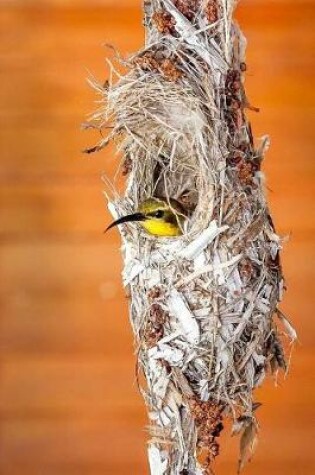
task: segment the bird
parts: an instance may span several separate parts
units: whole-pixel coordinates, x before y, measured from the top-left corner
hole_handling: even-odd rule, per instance
[[[187,216],[183,207],[179,202],[174,199],[170,199],[155,197],[151,197],[140,203],[135,213],[123,216],[110,224],[105,231],[106,232],[113,227],[128,222],[138,222],[147,233],[154,236],[163,237],[172,237],[181,236],[183,233],[183,224]]]

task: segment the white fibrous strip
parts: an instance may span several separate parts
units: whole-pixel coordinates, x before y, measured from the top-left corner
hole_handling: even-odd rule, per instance
[[[148,449],[150,467],[151,475],[163,475],[166,473],[168,462],[166,456],[163,460],[163,452],[159,451],[154,445],[150,445]]]
[[[297,333],[296,331],[290,322],[280,310],[278,308],[277,314],[279,318],[282,322],[285,329],[292,342],[296,341],[298,337],[297,338]]]
[[[196,258],[215,238],[217,236],[221,233],[228,229],[228,226],[218,227],[215,220],[210,223],[209,227],[205,230],[185,248],[178,252],[178,257],[192,260]]]
[[[130,284],[140,273],[144,271],[145,268],[143,264],[140,263],[137,259],[133,259],[133,260],[128,262],[123,271],[123,280],[124,286],[126,286]]]
[[[175,316],[182,331],[182,333],[191,344],[197,344],[200,340],[200,330],[197,322],[195,318],[188,308],[182,296],[174,289],[173,289],[168,300],[168,307],[171,315]]]

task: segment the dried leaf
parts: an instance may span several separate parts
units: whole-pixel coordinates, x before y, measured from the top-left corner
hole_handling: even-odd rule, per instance
[[[246,463],[250,461],[256,447],[258,439],[257,434],[257,425],[256,421],[252,419],[246,426],[241,437],[240,444],[240,456],[238,468],[238,473],[240,473],[244,467]]]

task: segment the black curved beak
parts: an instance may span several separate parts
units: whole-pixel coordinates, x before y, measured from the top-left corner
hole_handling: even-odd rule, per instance
[[[141,213],[135,213],[133,214],[127,215],[120,218],[116,220],[107,227],[104,232],[105,233],[110,229],[115,226],[128,222],[132,222],[143,221],[146,219],[144,215]]]

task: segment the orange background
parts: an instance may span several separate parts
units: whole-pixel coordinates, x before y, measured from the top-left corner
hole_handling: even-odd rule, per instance
[[[87,157],[79,151],[97,141],[96,133],[80,131],[80,124],[94,108],[95,93],[84,83],[89,70],[102,81],[106,75],[104,58],[107,52],[101,45],[105,42],[113,43],[125,54],[136,50],[143,42],[140,1],[74,0],[2,0],[0,8],[0,126],[1,158],[0,238],[1,316],[0,341],[0,475],[139,475],[148,473],[145,450],[145,410],[135,384],[132,336],[128,321],[126,300],[120,282],[119,233],[113,232],[105,237],[102,232],[109,219],[102,193],[101,172],[113,174],[117,161],[112,149]],[[315,398],[310,380],[315,363],[312,353],[314,322],[314,264],[312,196],[314,189],[314,165],[312,147],[314,100],[311,57],[314,46],[314,2],[304,0],[243,0],[236,13],[249,42],[247,88],[250,101],[261,108],[260,114],[250,113],[256,137],[269,132],[273,141],[264,166],[268,177],[269,199],[278,231],[292,236],[282,256],[289,290],[281,307],[298,327],[300,342],[294,352],[290,376],[276,388],[269,380],[259,392],[257,399],[265,404],[259,411],[262,429],[255,461],[245,470],[247,475],[312,475],[315,469],[311,419]],[[233,474],[237,455],[237,443],[226,434],[217,468],[217,475]]]

